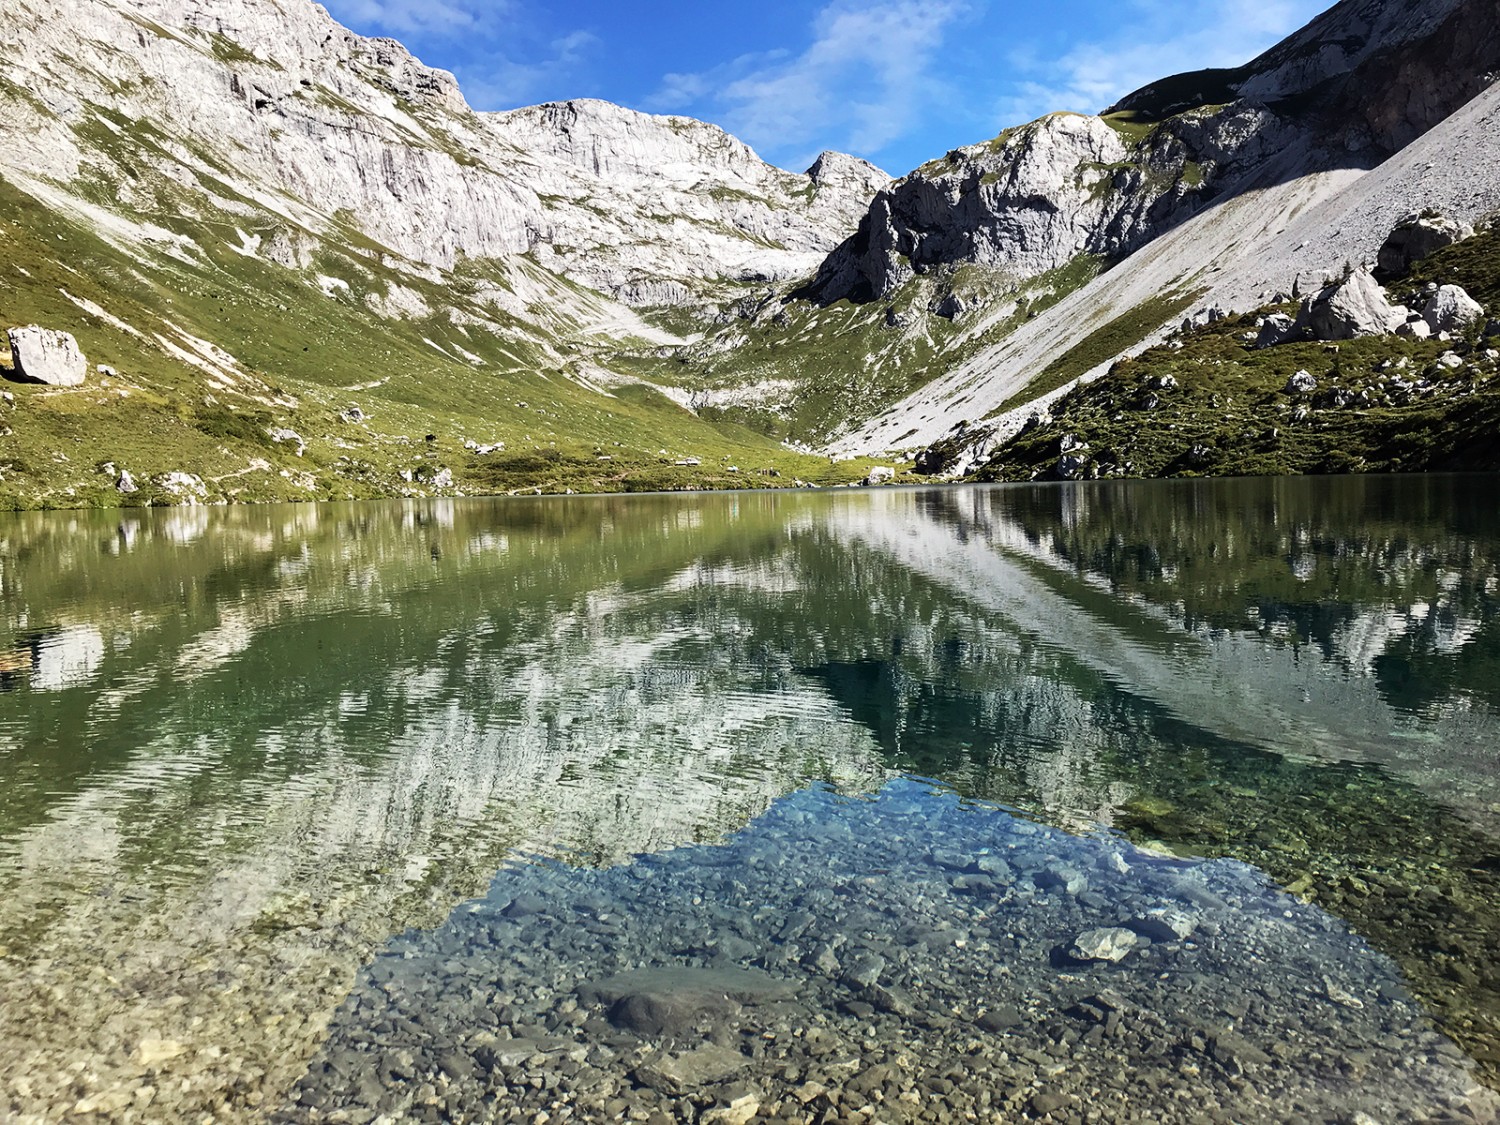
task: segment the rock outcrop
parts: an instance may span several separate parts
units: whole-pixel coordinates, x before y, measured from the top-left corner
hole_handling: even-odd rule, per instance
[[[1408,320],[1409,310],[1391,304],[1379,284],[1368,271],[1352,270],[1348,276],[1323,288],[1316,296],[1303,302],[1293,334],[1322,341],[1338,341],[1393,333]]]
[[[1301,176],[1317,168],[1371,167],[1449,115],[1487,86],[1500,62],[1500,32],[1491,4],[1473,0],[1344,0],[1300,32],[1244,67],[1173,76],[1134,92],[1097,118],[1055,115],[923,167],[876,197],[857,234],[825,261],[810,295],[821,301],[884,298],[915,274],[941,264],[980,263],[1031,277],[1085,253],[1113,259],[1129,253],[1225,195],[1266,184],[1268,177]]]
[[[1433,333],[1462,333],[1484,320],[1484,308],[1461,287],[1456,285],[1445,285],[1438,288],[1432,295],[1423,311],[1422,317]]]
[[[860,301],[887,297],[918,273],[971,262],[1027,279],[1064,266],[1081,255],[1111,258],[1123,255],[1202,207],[1215,193],[1215,185],[1237,168],[1251,166],[1268,156],[1282,134],[1277,118],[1257,106],[1237,106],[1223,112],[1189,113],[1160,127],[1142,141],[1133,122],[1059,112],[986,142],[952,151],[944,159],[923,167],[876,196],[856,233],[825,261],[808,294],[823,303],[847,297]]]
[[[395,41],[355,36],[309,0],[134,0],[130,5],[64,0],[41,9],[10,5],[10,64],[26,78],[28,98],[0,96],[0,169],[22,187],[83,200],[83,182],[104,183],[117,199],[110,235],[144,241],[165,236],[142,221],[144,215],[183,213],[223,220],[226,207],[243,228],[263,230],[245,249],[290,268],[307,268],[323,246],[372,241],[393,259],[426,271],[529,255],[571,280],[635,304],[683,302],[726,280],[783,279],[809,272],[846,235],[886,176],[865,163],[832,155],[801,176],[771,166],[715,126],[582,100],[492,115],[471,111],[450,74],[424,66]],[[145,133],[120,122],[149,122]]]
[[[1416,213],[1405,218],[1396,226],[1379,251],[1377,267],[1388,278],[1403,278],[1414,265],[1439,250],[1473,236],[1474,228],[1438,213],[1429,211]]]
[[[16,376],[24,381],[67,387],[82,385],[86,380],[88,364],[75,338],[68,333],[34,325],[8,330],[8,336]]]

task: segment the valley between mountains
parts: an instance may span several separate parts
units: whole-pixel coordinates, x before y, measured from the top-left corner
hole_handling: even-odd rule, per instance
[[[583,100],[491,113],[474,112],[450,74],[424,66],[395,41],[358,37],[308,0],[0,0],[8,65],[0,76],[0,326],[12,330],[0,355],[0,507],[91,507],[448,495],[820,486],[883,482],[1496,469],[1500,394],[1500,27],[1494,0],[1344,0],[1263,56],[1235,69],[1165,77],[1095,116],[1057,113],[939,156],[897,180],[855,157],[826,152],[803,174],[778,169],[714,125]]]

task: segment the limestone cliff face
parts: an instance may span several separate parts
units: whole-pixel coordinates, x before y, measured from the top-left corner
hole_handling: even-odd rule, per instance
[[[420,267],[445,271],[464,259],[500,259],[530,253],[572,280],[635,303],[683,301],[722,280],[788,277],[808,270],[843,237],[885,176],[846,157],[837,176],[796,175],[771,167],[719,129],[685,119],[654,117],[595,102],[575,102],[501,114],[472,112],[450,74],[424,66],[396,42],[355,36],[309,0],[67,0],[43,6],[3,0],[10,76],[0,94],[0,172],[52,199],[104,207],[124,226],[179,209],[271,218],[280,228],[265,247],[289,265],[306,265],[321,240],[357,233]]]
[[[595,100],[577,100],[483,116],[487,132],[516,150],[520,178],[534,186],[546,202],[551,234],[535,248],[540,262],[633,304],[677,304],[690,299],[692,278],[783,282],[807,274],[855,223],[870,198],[889,178],[866,162],[828,153],[806,174],[796,175],[764,163],[748,146],[712,125],[686,118],[647,115]]]
[[[924,167],[877,195],[856,234],[824,262],[811,292],[822,301],[886,297],[915,275],[944,264],[977,263],[1025,278],[1060,267],[1082,254],[1110,258],[1122,255],[1202,206],[1226,177],[1262,162],[1283,138],[1282,122],[1260,107],[1244,105],[1221,111],[1185,114],[1155,131],[1144,144],[1136,139],[1132,122],[1071,114],[1054,114],[986,143],[955,150],[944,159]]]
[[[886,298],[914,275],[944,264],[979,263],[1029,277],[1062,265],[1080,253],[1118,259],[1177,225],[1211,201],[1277,177],[1298,176],[1317,169],[1372,166],[1426,132],[1486,88],[1500,65],[1500,28],[1488,0],[1346,0],[1244,68],[1172,76],[1135,92],[1097,118],[1057,114],[920,168],[876,197],[856,234],[828,257],[809,293],[820,301]]]

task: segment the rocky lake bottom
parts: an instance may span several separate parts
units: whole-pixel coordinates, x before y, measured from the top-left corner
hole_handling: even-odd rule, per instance
[[[0,1123],[26,1125],[483,1123],[1302,1122],[1330,1125],[1500,1121],[1500,533],[1491,478],[1432,477],[596,498],[15,516],[0,539]]]
[[[682,848],[598,872],[544,862],[506,867],[484,898],[464,905],[438,930],[405,934],[371,965],[331,1023],[329,1039],[284,1112],[288,1120],[364,1123],[375,1121],[1000,1121],[1364,1122],[1488,1120],[1496,1107],[1463,1053],[1433,1027],[1393,964],[1323,910],[1295,900],[1244,863],[1183,860],[1138,849],[1110,834],[1075,836],[907,779],[865,799],[815,788],[786,799],[725,844]]]

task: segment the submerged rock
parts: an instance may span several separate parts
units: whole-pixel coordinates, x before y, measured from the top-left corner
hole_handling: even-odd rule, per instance
[[[1132,919],[1128,925],[1131,930],[1153,941],[1166,942],[1184,940],[1193,934],[1197,927],[1197,919],[1185,912],[1176,908],[1164,907],[1150,910]]]
[[[745,1056],[729,1048],[711,1044],[705,1044],[691,1050],[657,1057],[636,1068],[633,1076],[644,1086],[667,1094],[679,1094],[731,1078],[745,1069],[751,1061]]]
[[[578,989],[582,1002],[603,1004],[610,1009],[609,1018],[615,1025],[647,1036],[681,1036],[704,1022],[723,1025],[744,1007],[786,997],[791,991],[790,984],[759,971],[735,968],[703,969],[680,967],[642,970],[613,977]]]
[[[1069,955],[1076,961],[1119,963],[1137,947],[1138,935],[1132,930],[1119,927],[1090,930],[1079,935],[1069,950]]]

